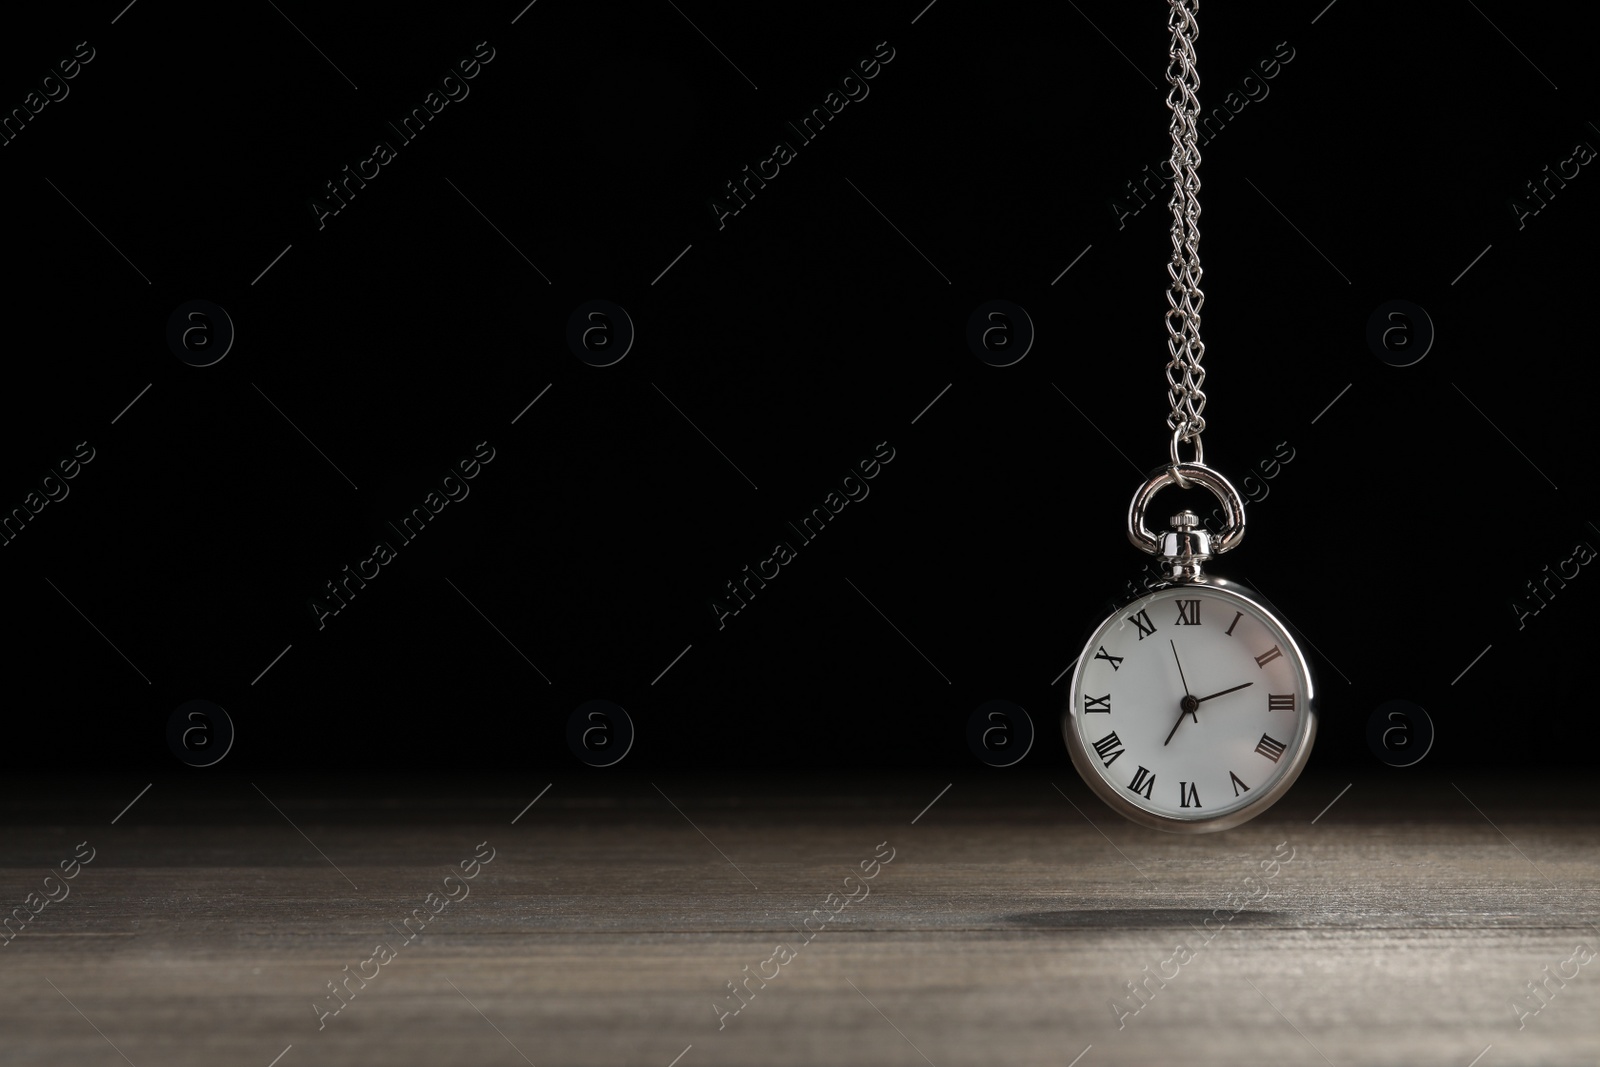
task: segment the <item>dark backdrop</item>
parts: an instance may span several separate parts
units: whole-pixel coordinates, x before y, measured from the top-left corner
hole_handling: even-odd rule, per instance
[[[980,766],[964,732],[972,710],[994,698],[1025,708],[1038,735],[1022,766],[1066,766],[1056,709],[1084,631],[1147,562],[1123,536],[1124,511],[1144,473],[1165,460],[1166,195],[1148,180],[1167,153],[1164,4],[642,4],[234,5],[112,2],[6,17],[0,105],[57,97],[11,125],[0,156],[10,321],[0,486],[6,510],[54,493],[0,551],[6,605],[7,747],[35,770],[182,771],[165,734],[175,708],[198,698],[225,708],[238,736],[217,772],[581,768],[566,736],[573,710],[596,698],[624,707],[637,735],[621,768],[713,769]],[[1201,103],[1230,110],[1203,147],[1207,459],[1249,492],[1250,537],[1214,569],[1265,591],[1311,640],[1325,711],[1313,766],[1378,765],[1365,734],[1373,709],[1395,698],[1425,708],[1437,732],[1426,766],[1576,761],[1553,724],[1578,703],[1594,635],[1584,543],[1600,546],[1592,488],[1593,244],[1600,188],[1579,142],[1600,146],[1587,84],[1598,15],[1498,3],[1311,2],[1212,4],[1201,12]],[[967,342],[969,316],[997,298],[1025,308],[1036,337],[1019,363],[991,366]],[[568,319],[592,299],[625,308],[635,336],[623,360],[594,367],[568,344]],[[189,366],[168,341],[168,320],[193,299],[224,308],[236,336],[220,363]],[[475,450],[493,456],[410,544],[385,531]],[[482,42],[491,57],[409,144],[389,129]],[[893,456],[809,545],[787,531],[874,451]],[[790,131],[861,60],[893,52],[813,141]],[[798,552],[736,615],[712,606],[782,538]],[[782,140],[796,153],[735,215],[725,187]],[[397,552],[337,613],[324,585],[369,557],[380,536]],[[396,151],[339,209],[324,189],[383,139]],[[1369,321],[1391,300],[1410,302],[1385,346],[1369,344]],[[227,332],[204,307],[189,359]],[[626,329],[612,310],[589,342],[622,344]],[[70,81],[41,82],[62,61],[93,49]],[[40,482],[65,457],[71,481]]]

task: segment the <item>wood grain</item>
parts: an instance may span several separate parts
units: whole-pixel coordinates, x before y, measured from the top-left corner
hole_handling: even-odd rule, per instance
[[[1222,835],[1176,837],[1122,823],[1068,775],[957,774],[951,789],[922,812],[952,777],[637,780],[603,773],[561,780],[511,825],[545,781],[258,781],[219,778],[161,781],[113,826],[109,820],[144,784],[8,783],[1,812],[0,901],[15,907],[85,839],[96,857],[0,953],[0,1057],[8,1064],[257,1065],[409,1063],[671,1064],[965,1064],[1231,1063],[1420,1063],[1497,1065],[1595,1062],[1600,1056],[1600,962],[1579,967],[1520,1028],[1511,1002],[1585,944],[1600,950],[1594,919],[1600,874],[1594,803],[1530,780],[1396,773],[1357,782],[1325,812],[1350,779],[1310,775],[1269,815]],[[407,944],[394,928],[485,840],[496,854],[455,902]],[[806,944],[798,927],[885,841],[894,858]],[[312,1005],[381,941],[395,954],[322,1030]],[[726,983],[777,970],[739,1013],[720,1020],[714,1003],[733,1005]],[[1279,845],[1294,856],[1271,878],[1261,867]],[[1125,985],[1154,973],[1142,1008]],[[785,964],[767,963],[780,941],[795,953]]]

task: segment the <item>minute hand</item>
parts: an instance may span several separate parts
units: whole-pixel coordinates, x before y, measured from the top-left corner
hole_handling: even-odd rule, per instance
[[[1242,684],[1214,693],[1202,698],[1198,698],[1197,703],[1206,701],[1247,687],[1253,684],[1252,682],[1247,682]]]

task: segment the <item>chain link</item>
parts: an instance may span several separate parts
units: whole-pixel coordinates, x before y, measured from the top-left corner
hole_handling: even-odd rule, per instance
[[[1199,192],[1197,132],[1199,79],[1194,43],[1198,36],[1197,14],[1200,0],[1169,0],[1169,27],[1173,36],[1166,75],[1170,88],[1167,100],[1171,118],[1173,193],[1170,205],[1172,213],[1169,309],[1165,314],[1170,359],[1166,369],[1171,409],[1167,424],[1174,431],[1173,452],[1175,457],[1179,440],[1193,444],[1198,454],[1206,398],[1202,388],[1205,374],[1201,364],[1205,349],[1200,337],[1200,313],[1205,297],[1200,288],[1202,273],[1199,257]]]

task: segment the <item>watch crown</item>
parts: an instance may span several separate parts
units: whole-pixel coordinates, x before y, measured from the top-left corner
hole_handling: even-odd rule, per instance
[[[1196,581],[1202,578],[1200,564],[1211,558],[1211,535],[1200,523],[1198,516],[1192,511],[1185,510],[1169,517],[1172,530],[1160,538],[1160,553],[1167,565],[1169,578],[1176,581]]]

